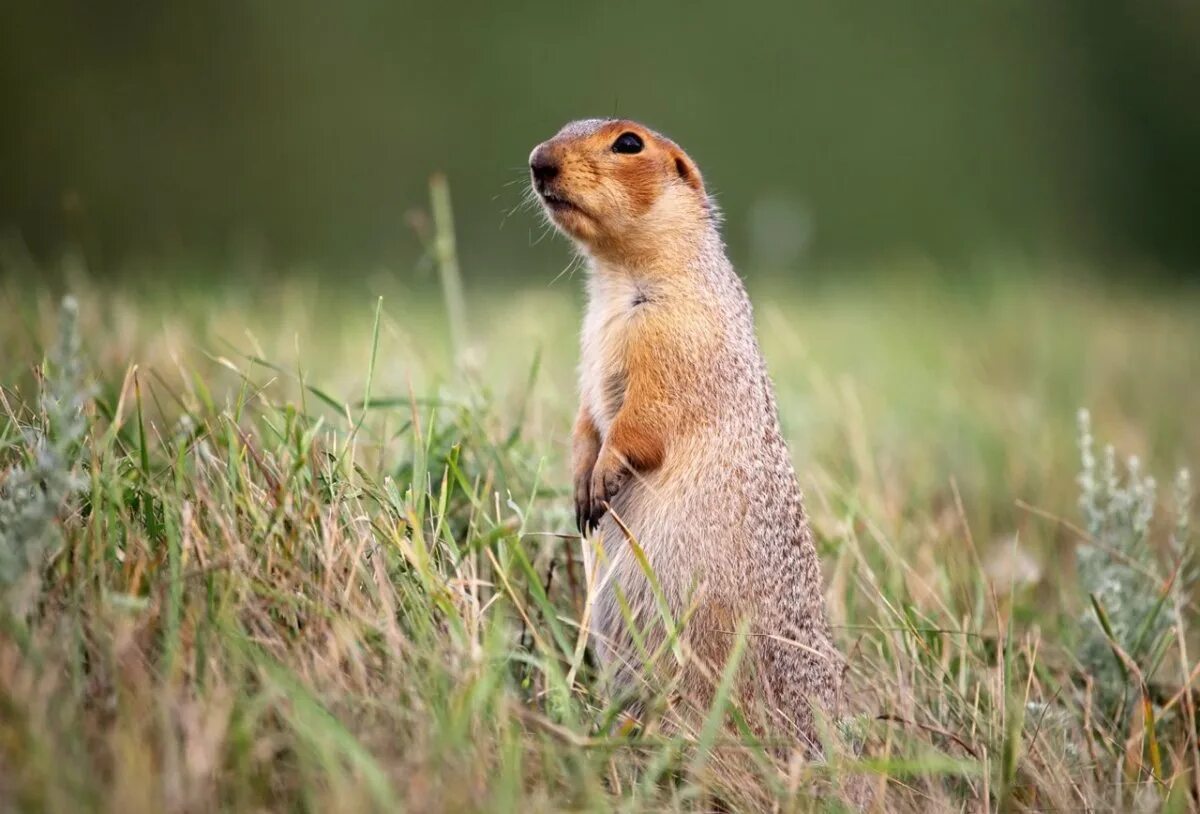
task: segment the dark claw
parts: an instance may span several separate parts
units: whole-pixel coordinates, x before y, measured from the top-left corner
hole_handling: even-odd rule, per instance
[[[602,500],[592,500],[586,520],[587,526],[585,533],[589,534],[596,529],[607,510],[607,504]]]
[[[585,536],[589,530],[588,526],[590,515],[590,477],[580,479],[576,486],[574,499],[575,505],[575,514],[576,528]]]
[[[580,533],[586,536],[591,531],[591,521],[590,508],[587,503],[577,502],[575,512],[576,526]]]

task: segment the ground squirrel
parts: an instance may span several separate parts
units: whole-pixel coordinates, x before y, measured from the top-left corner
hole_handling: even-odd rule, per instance
[[[596,118],[570,123],[530,154],[533,187],[553,223],[577,243],[589,261],[588,306],[582,332],[579,410],[572,439],[576,517],[585,537],[593,646],[601,662],[624,684],[646,680],[638,655],[663,640],[659,603],[627,535],[640,544],[676,620],[686,618],[682,642],[690,660],[674,673],[682,690],[704,703],[722,674],[740,623],[750,631],[741,686],[742,699],[787,721],[809,755],[820,751],[813,706],[834,713],[844,664],[831,639],[819,567],[794,471],[780,430],[774,392],[757,343],[748,295],[726,256],[719,232],[719,217],[695,163],[674,142],[636,122]],[[648,633],[630,632],[629,618]]]

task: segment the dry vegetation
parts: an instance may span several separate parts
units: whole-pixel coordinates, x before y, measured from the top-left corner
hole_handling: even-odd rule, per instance
[[[904,811],[1196,810],[1197,547],[1187,530],[1189,484],[1169,488],[1180,465],[1200,460],[1200,328],[1195,297],[1131,296],[1083,282],[1039,286],[993,274],[949,297],[924,283],[829,290],[801,299],[755,290],[761,332],[823,557],[831,613],[852,664],[853,709],[824,765],[777,762],[738,726],[738,711],[722,700],[700,727],[675,731],[650,714],[642,728],[621,727],[579,644],[582,585],[565,486],[576,312],[573,284],[473,299],[459,332],[474,343],[451,358],[440,304],[378,282],[383,304],[303,281],[185,293],[128,287],[122,294],[74,279],[77,315],[43,284],[10,285],[0,296],[0,500],[0,808],[25,811],[396,810],[430,811],[797,810],[836,808],[850,777],[872,785],[880,809]],[[1145,461],[1134,473],[1099,449],[1080,460],[1077,408],[1090,407],[1092,431]]]

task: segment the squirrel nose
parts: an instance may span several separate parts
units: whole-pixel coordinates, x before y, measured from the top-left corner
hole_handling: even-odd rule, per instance
[[[551,157],[548,150],[543,146],[538,146],[530,157],[530,167],[534,180],[540,184],[554,179],[559,173],[559,165]]]

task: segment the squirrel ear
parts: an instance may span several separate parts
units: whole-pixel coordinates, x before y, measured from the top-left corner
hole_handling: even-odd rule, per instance
[[[692,161],[685,155],[681,153],[677,153],[674,157],[674,164],[676,171],[680,178],[697,192],[703,195],[704,191],[703,182],[698,169]]]

